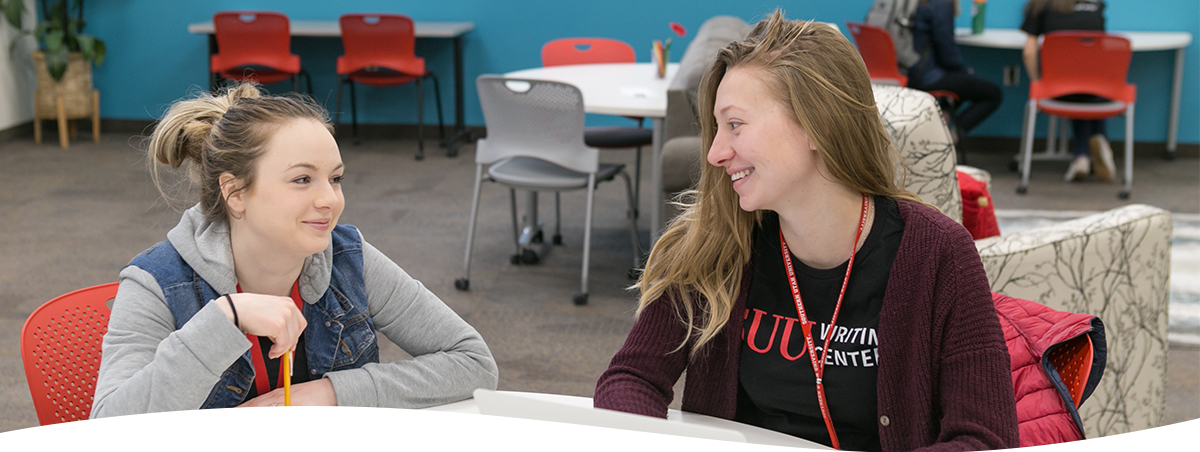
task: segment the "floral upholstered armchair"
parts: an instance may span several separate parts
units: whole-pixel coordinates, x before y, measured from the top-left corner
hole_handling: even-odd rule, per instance
[[[1013,297],[1035,301],[1053,309],[1095,315],[1104,321],[1108,348],[1107,365],[1099,386],[1079,411],[1088,438],[1158,427],[1162,418],[1165,404],[1165,369],[1167,345],[1171,222],[1171,213],[1155,207],[1135,204],[1045,227],[976,241],[992,290]],[[952,218],[961,222],[962,202],[957,183],[954,149],[934,99],[928,93],[899,87],[875,85],[875,97],[885,125],[909,168],[905,186]],[[985,170],[957,167],[973,175],[987,179]]]

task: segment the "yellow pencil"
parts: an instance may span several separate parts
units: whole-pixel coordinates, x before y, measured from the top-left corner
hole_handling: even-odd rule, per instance
[[[281,372],[286,368],[286,372],[283,376],[284,398],[284,406],[290,406],[290,383],[292,371],[292,356],[293,352],[289,350],[283,357],[281,365]]]

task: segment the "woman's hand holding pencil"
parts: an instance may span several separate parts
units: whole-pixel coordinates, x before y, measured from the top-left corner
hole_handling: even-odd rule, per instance
[[[337,406],[337,399],[331,382],[327,377],[290,386],[290,401],[285,400],[285,388],[281,387],[261,396],[243,403],[240,407],[257,407],[284,406],[290,402],[291,406]]]

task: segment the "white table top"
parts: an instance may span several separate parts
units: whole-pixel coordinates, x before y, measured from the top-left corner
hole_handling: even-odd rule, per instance
[[[829,450],[826,446],[775,431],[737,422],[695,413],[684,412],[677,410],[669,409],[667,421],[688,424],[722,428],[740,432],[745,436],[748,443],[755,444]],[[587,408],[593,408],[592,398],[565,395],[521,392],[509,392],[521,396]],[[440,411],[467,414],[480,414],[475,398],[462,401],[440,406],[424,409],[431,411]]]
[[[578,87],[581,91],[587,113],[637,117],[660,118],[665,117],[667,88],[678,69],[678,63],[668,64],[665,78],[655,78],[653,63],[617,63],[613,64],[597,64],[569,65],[535,68],[506,73],[504,77],[563,82]]]
[[[49,446],[61,450],[93,450],[97,445],[125,450],[160,450],[169,444],[182,445],[184,450],[217,450],[231,448],[268,451],[297,449],[321,450],[371,449],[481,451],[515,450],[556,451],[567,449],[564,445],[579,445],[569,450],[620,451],[634,445],[643,450],[679,450],[764,451],[764,447],[758,445],[514,418],[419,410],[342,407],[288,407],[284,408],[244,408],[166,412],[71,422],[2,433],[0,439],[6,450],[40,450]]]
[[[419,38],[454,38],[473,30],[474,24],[470,22],[434,22],[414,21],[414,35]],[[289,23],[290,32],[292,36],[320,37],[341,37],[339,22],[335,20],[329,21],[295,20]],[[192,34],[214,34],[214,27],[212,21],[200,23],[193,23],[188,25],[188,32]]]
[[[1018,29],[985,28],[983,34],[973,35],[969,28],[956,28],[956,42],[961,45],[980,47],[1006,49],[1023,49],[1028,35],[1024,32]],[[1132,51],[1143,51],[1172,50],[1186,47],[1192,42],[1192,35],[1188,32],[1160,32],[1118,31],[1114,30],[1109,33],[1124,35],[1131,40]]]

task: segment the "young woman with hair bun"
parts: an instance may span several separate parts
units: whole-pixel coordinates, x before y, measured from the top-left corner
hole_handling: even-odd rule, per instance
[[[158,164],[184,169],[199,191],[199,202],[185,212],[165,240],[139,254],[119,273],[119,288],[102,348],[102,358],[91,414],[92,418],[149,412],[242,406],[283,406],[281,355],[293,350],[292,405],[342,405],[417,408],[470,398],[474,389],[497,387],[497,365],[480,335],[426,288],[370,244],[354,226],[337,224],[345,206],[341,183],[345,171],[326,111],[307,97],[265,96],[255,84],[241,84],[214,95],[206,93],[174,103],[154,129],[147,146],[153,180],[159,185]],[[404,349],[414,359],[379,363],[378,332]]]
[[[684,197],[685,208],[654,245],[638,286],[641,292],[638,316],[627,339],[597,383],[594,406],[663,418],[674,398],[673,387],[686,369],[682,409],[771,429],[846,450],[974,450],[1018,447],[1018,430],[1009,356],[980,258],[968,231],[896,183],[901,161],[880,118],[865,65],[853,46],[833,28],[818,22],[789,21],[778,11],[756,25],[747,39],[724,47],[702,78],[698,95],[702,145],[707,157],[697,189]]]

